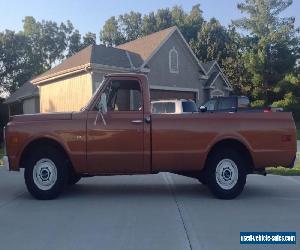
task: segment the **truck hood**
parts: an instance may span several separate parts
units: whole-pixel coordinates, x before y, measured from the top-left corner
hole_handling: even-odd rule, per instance
[[[57,120],[71,120],[72,118],[72,112],[68,112],[70,113],[47,113],[29,114],[12,116],[11,119],[11,121],[18,122],[37,121]]]

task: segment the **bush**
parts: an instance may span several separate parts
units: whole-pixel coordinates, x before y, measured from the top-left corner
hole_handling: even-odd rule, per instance
[[[290,93],[285,94],[284,99],[274,102],[273,101],[272,107],[280,107],[284,109],[284,111],[291,112],[293,113],[294,120],[297,122],[300,122],[300,104],[299,99],[294,96],[293,93],[289,92]]]
[[[265,105],[265,101],[263,100],[256,100],[252,102],[251,103],[251,107],[255,108],[264,107]]]

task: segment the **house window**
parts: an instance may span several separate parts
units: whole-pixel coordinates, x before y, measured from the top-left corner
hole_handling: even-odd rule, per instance
[[[215,97],[219,97],[224,96],[224,92],[220,90],[216,89],[218,90],[213,90],[211,93],[211,98]]]
[[[169,52],[169,67],[170,73],[179,73],[179,69],[178,64],[179,66],[178,57],[178,53],[174,46]]]

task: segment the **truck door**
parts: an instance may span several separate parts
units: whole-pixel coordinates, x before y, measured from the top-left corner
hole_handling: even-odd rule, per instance
[[[144,164],[144,113],[141,84],[137,79],[126,80],[111,79],[104,86],[94,108],[88,113],[87,124],[87,157],[88,171],[96,173],[142,173],[149,172],[150,164]],[[101,102],[101,96],[105,96],[107,112],[99,112],[99,102]]]

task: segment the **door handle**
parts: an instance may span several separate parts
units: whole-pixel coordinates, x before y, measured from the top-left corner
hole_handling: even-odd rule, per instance
[[[138,124],[143,123],[143,121],[141,120],[132,120],[131,123]]]

